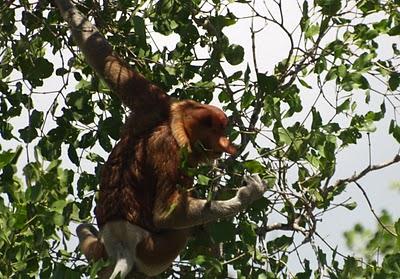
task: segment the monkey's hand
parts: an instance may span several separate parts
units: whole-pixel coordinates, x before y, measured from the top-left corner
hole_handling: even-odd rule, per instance
[[[237,200],[238,199],[242,206],[244,206],[248,205],[258,199],[261,198],[267,189],[267,183],[260,178],[258,174],[253,174],[255,175],[249,175],[245,176],[243,180],[247,184],[239,189],[236,195]]]

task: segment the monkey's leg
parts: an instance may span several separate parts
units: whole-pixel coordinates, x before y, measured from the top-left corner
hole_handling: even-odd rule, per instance
[[[106,260],[108,258],[107,253],[104,246],[100,241],[98,237],[98,232],[94,226],[90,224],[80,224],[76,230],[79,240],[79,246],[81,251],[85,256],[88,261],[97,261],[102,259]],[[113,271],[113,266],[103,268],[98,274],[99,279],[108,279]]]
[[[138,226],[125,221],[114,221],[106,224],[102,227],[99,238],[101,242],[105,246],[108,256],[116,263],[112,274],[110,278],[116,278],[119,273],[122,279],[129,274],[131,270],[135,270],[150,276],[157,275],[169,267],[174,259],[178,256],[180,251],[185,247],[189,233],[189,230],[170,230],[159,233],[151,233]]]
[[[90,224],[80,224],[76,230],[79,240],[79,244],[81,252],[83,253],[88,261],[92,261],[92,260],[96,261],[102,259],[107,259],[107,254],[103,244],[99,242],[98,236],[98,232],[94,226]]]
[[[137,247],[137,266],[138,270],[150,276],[154,276],[162,272],[169,267],[179,254],[186,246],[190,231],[186,229],[180,230],[170,230],[159,233],[152,233],[142,240]]]

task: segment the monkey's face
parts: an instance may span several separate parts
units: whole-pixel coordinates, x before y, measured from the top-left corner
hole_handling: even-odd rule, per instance
[[[190,107],[185,113],[184,122],[184,126],[190,140],[191,145],[196,153],[204,153],[208,159],[215,159],[221,156],[223,152],[234,155],[236,152],[236,148],[225,135],[228,123],[228,119],[223,111],[216,107],[209,105],[205,105],[196,103],[196,106]]]

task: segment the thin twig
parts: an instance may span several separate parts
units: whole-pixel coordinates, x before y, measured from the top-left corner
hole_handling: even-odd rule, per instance
[[[397,234],[393,232],[384,224],[383,223],[377,215],[372,205],[372,204],[369,199],[367,194],[361,185],[356,181],[353,182],[356,184],[356,185],[361,191],[366,200],[371,211],[374,216],[383,229],[393,236],[395,237],[399,236]]]

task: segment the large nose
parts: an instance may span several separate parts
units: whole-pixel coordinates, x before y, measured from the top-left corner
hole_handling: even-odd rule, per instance
[[[222,151],[232,155],[236,154],[237,150],[235,146],[231,143],[227,137],[223,136],[221,136],[218,141],[218,146],[221,150]]]

